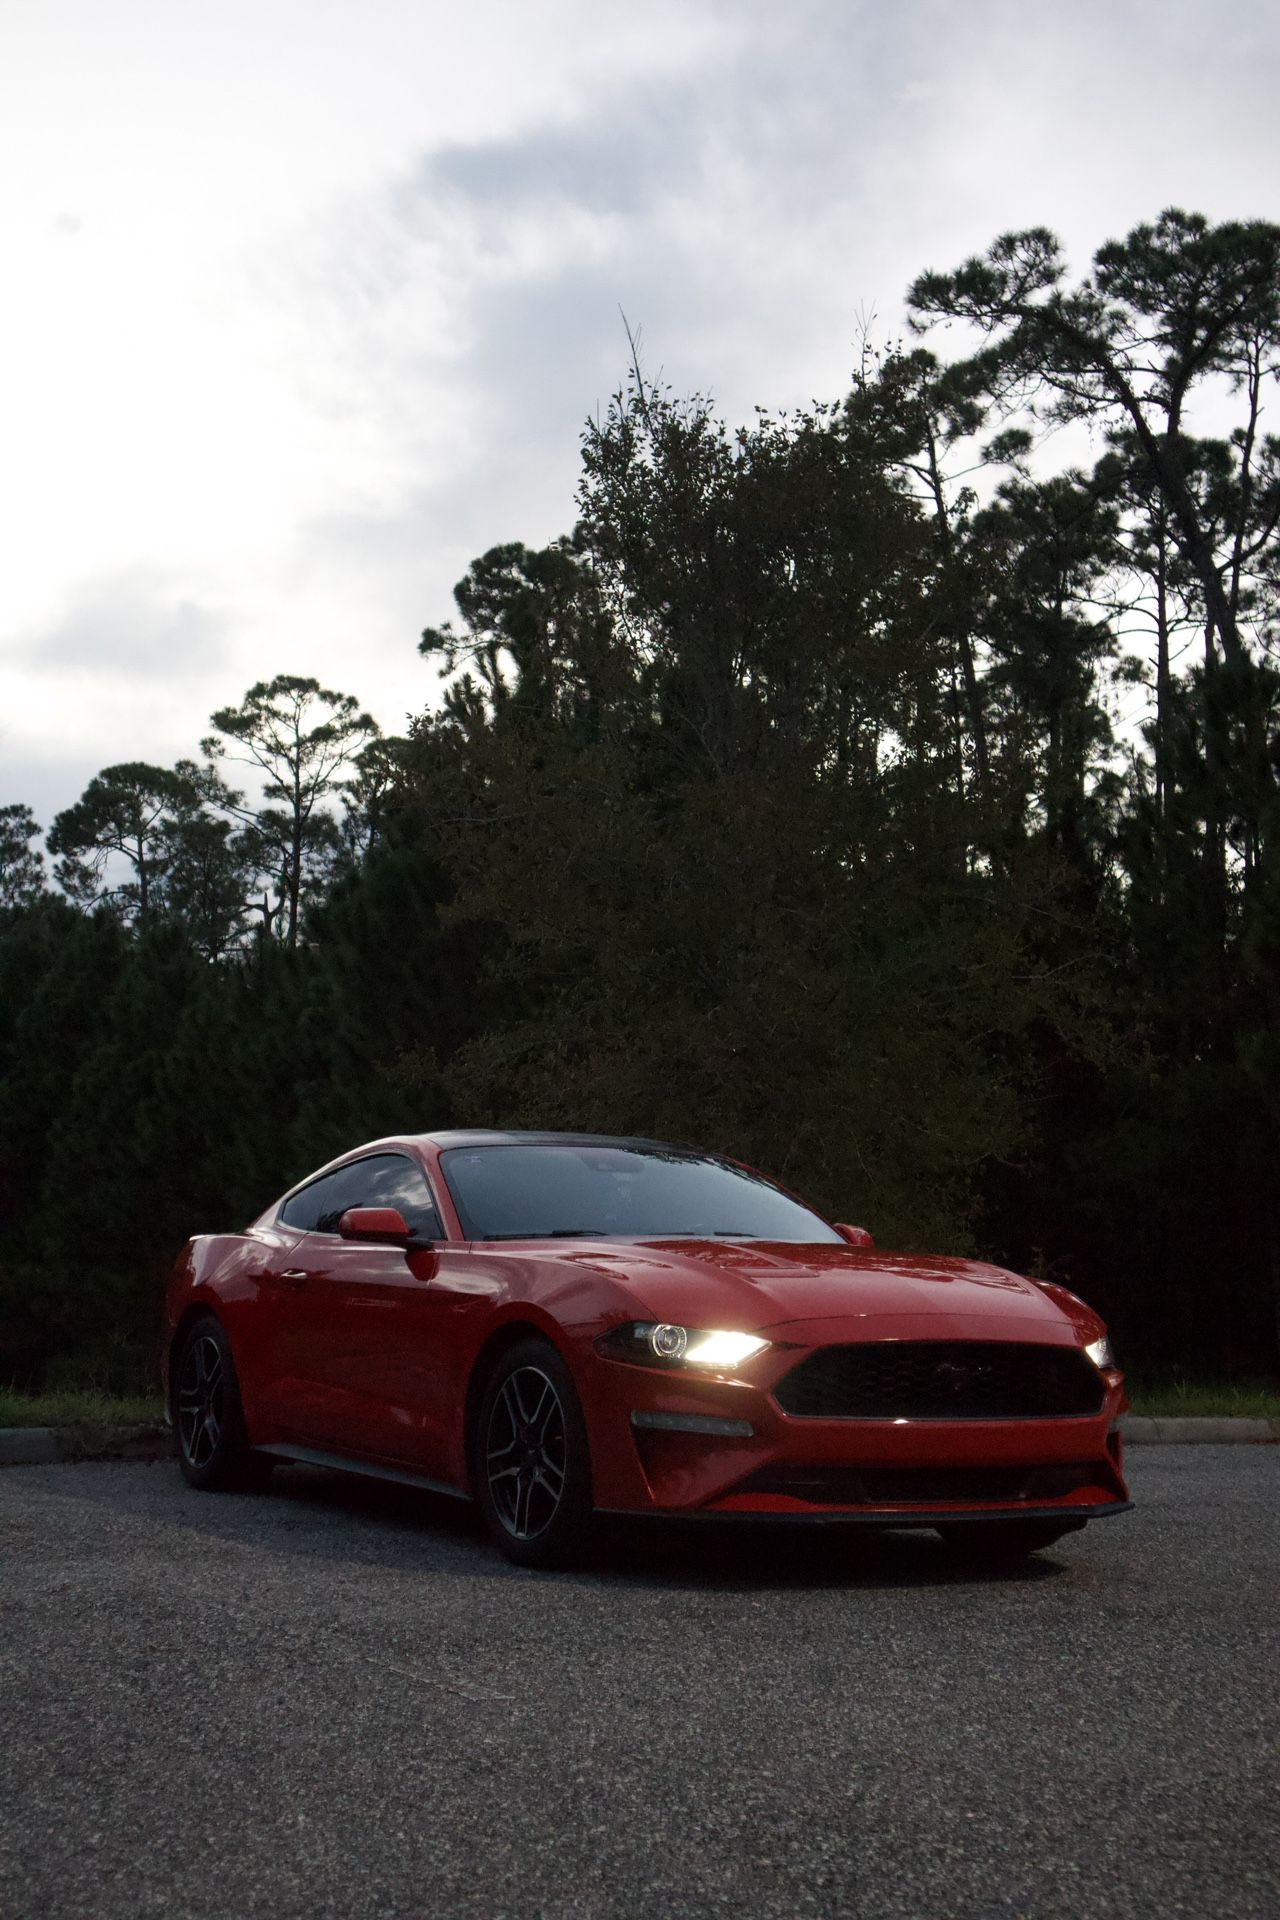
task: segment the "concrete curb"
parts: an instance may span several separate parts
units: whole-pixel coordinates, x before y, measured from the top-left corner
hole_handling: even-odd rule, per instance
[[[173,1437],[162,1428],[145,1426],[117,1429],[89,1426],[58,1428],[0,1428],[0,1467],[57,1463],[76,1460],[113,1460],[144,1461],[168,1458],[173,1454]]]
[[[50,1428],[0,1429],[0,1465],[44,1464],[59,1461],[63,1457],[57,1432]]]
[[[1256,1417],[1145,1417],[1130,1415],[1122,1417],[1120,1428],[1128,1445],[1174,1444],[1239,1444],[1280,1443],[1280,1418]]]

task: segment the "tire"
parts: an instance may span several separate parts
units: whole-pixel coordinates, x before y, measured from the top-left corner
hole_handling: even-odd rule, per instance
[[[937,1529],[946,1544],[962,1557],[991,1564],[1015,1564],[1031,1554],[1050,1546],[1066,1535],[1081,1529],[1086,1523],[1080,1520],[1015,1520],[1001,1522],[960,1524],[953,1527],[942,1526]]]
[[[472,1482],[490,1538],[513,1563],[534,1569],[565,1565],[585,1542],[592,1506],[589,1446],[579,1399],[568,1367],[548,1341],[530,1337],[502,1354],[482,1393],[473,1444]]]
[[[248,1490],[264,1485],[273,1462],[255,1453],[249,1445],[240,1392],[229,1340],[220,1322],[211,1314],[194,1322],[184,1337],[174,1368],[174,1417],[180,1467],[188,1483],[201,1491]]]

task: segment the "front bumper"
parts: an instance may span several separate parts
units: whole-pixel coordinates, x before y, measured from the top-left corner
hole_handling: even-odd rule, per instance
[[[598,1509],[672,1518],[801,1521],[889,1526],[919,1526],[1019,1518],[1082,1521],[1109,1516],[1130,1508],[1117,1418],[1127,1404],[1120,1374],[1103,1374],[1103,1403],[1097,1414],[1007,1419],[877,1419],[792,1417],[782,1410],[772,1389],[817,1344],[795,1339],[777,1345],[736,1373],[710,1376],[655,1369],[594,1356],[586,1399]]]

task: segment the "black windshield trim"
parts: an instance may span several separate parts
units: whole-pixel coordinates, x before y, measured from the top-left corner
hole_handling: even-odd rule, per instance
[[[470,1236],[470,1244],[558,1239],[590,1239],[620,1241],[647,1245],[724,1238],[771,1245],[768,1236],[746,1233],[727,1233],[722,1230],[713,1230],[706,1232],[665,1229],[660,1232],[640,1232],[628,1233],[603,1230],[558,1229],[547,1232],[500,1233]],[[775,1242],[771,1244],[802,1244],[793,1242]]]

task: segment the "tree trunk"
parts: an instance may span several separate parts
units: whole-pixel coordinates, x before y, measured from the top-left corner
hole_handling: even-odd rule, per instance
[[[965,619],[960,617],[953,600],[956,587],[954,538],[950,524],[932,422],[925,420],[930,486],[933,498],[944,586],[948,601],[946,622],[955,643],[963,681],[968,719],[973,740],[979,793],[985,811],[988,807],[990,798],[990,780],[987,736],[974,654]]]
[[[1220,813],[1223,788],[1224,760],[1212,692],[1213,676],[1222,670],[1214,650],[1214,622],[1211,617],[1205,625],[1205,699],[1204,726],[1206,768],[1208,772],[1205,846],[1211,921],[1214,1002],[1212,1024],[1214,1050],[1220,1045],[1226,1029],[1227,975],[1227,897],[1225,824]]]
[[[1169,776],[1168,769],[1168,745],[1170,672],[1167,577],[1167,545],[1163,524],[1157,535],[1156,611],[1157,637],[1156,717],[1154,745],[1156,803],[1157,822],[1162,833],[1167,809]]]

